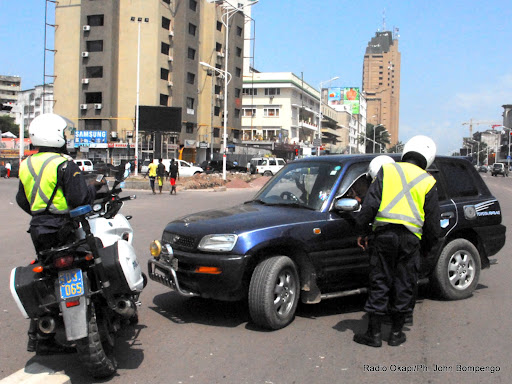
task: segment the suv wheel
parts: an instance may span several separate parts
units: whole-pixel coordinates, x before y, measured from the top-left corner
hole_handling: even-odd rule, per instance
[[[264,172],[263,175],[264,176],[271,176],[273,175],[271,171],[268,170]]]
[[[254,323],[264,328],[275,330],[285,327],[293,320],[297,306],[300,292],[299,283],[299,279],[295,263],[289,257],[283,256],[276,256],[265,260],[258,264],[253,273],[250,284],[249,291],[248,300],[250,316]]]
[[[471,296],[478,283],[481,267],[480,257],[477,249],[472,243],[464,239],[457,239],[448,243],[444,248],[439,258],[433,274],[433,283],[439,294],[445,299],[454,300],[463,299]]]

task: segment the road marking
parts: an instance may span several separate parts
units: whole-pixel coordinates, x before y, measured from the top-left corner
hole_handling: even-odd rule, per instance
[[[71,384],[71,379],[66,375],[60,372],[56,372],[52,369],[38,363],[32,363],[24,368],[1,380],[0,379],[0,384],[36,384],[40,383],[49,384]]]

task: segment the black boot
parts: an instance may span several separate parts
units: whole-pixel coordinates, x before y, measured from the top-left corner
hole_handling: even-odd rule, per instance
[[[392,317],[392,323],[391,332],[388,341],[388,345],[393,346],[398,346],[406,341],[406,335],[402,331],[406,318],[406,314],[402,313],[393,313],[391,317]]]
[[[27,351],[30,352],[34,352],[36,351],[37,343],[37,323],[33,318],[32,320],[31,318],[28,332],[28,336]]]
[[[357,343],[374,347],[381,347],[382,343],[381,328],[382,316],[373,314],[369,314],[369,320],[368,329],[366,333],[362,334],[355,334],[353,340]]]

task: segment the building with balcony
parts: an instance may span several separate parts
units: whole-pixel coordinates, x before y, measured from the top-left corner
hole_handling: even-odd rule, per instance
[[[18,92],[17,105],[15,116],[15,123],[21,126],[22,124],[27,129],[33,119],[41,114],[53,112],[53,84],[46,84],[44,85],[38,85],[31,89],[29,89]]]
[[[18,94],[21,89],[21,77],[15,76],[10,76],[0,75],[0,104],[12,107],[17,102]],[[13,113],[7,109],[5,110],[0,110],[0,114],[12,115]]]
[[[229,58],[225,53],[226,28],[221,19],[226,10],[224,2],[210,3],[204,0],[135,0],[124,2],[69,0],[65,4],[60,2],[55,5],[54,112],[67,116],[77,123],[77,131],[85,132],[85,137],[101,137],[95,141],[75,142],[71,150],[86,149],[88,157],[106,160],[134,157],[134,144],[138,142],[139,165],[144,158],[177,157],[180,152],[185,160],[200,162],[211,152],[212,134],[214,147],[219,151],[220,143],[218,128],[222,126],[222,113],[223,97],[227,97],[229,134],[235,137],[240,130],[241,99],[246,17],[243,12],[236,12],[229,20]],[[232,77],[226,93],[221,78],[209,78],[200,61],[231,73]],[[248,1],[243,0],[236,3],[239,7]],[[136,113],[136,105],[140,106],[138,120]]]

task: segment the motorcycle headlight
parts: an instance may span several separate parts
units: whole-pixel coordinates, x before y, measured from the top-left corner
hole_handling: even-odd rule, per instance
[[[207,235],[202,238],[199,244],[198,249],[205,251],[218,252],[227,252],[231,251],[234,247],[237,241],[238,236],[233,234],[214,234],[212,235]]]

